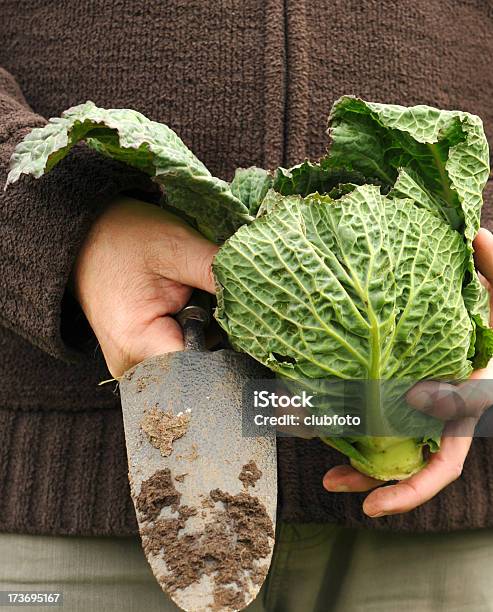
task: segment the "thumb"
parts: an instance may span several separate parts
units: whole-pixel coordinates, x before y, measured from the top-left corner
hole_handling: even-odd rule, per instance
[[[216,245],[201,238],[198,253],[190,258],[189,267],[185,266],[182,272],[185,279],[181,281],[186,285],[207,291],[212,294],[217,290],[212,268],[213,259],[219,249]]]
[[[211,293],[215,293],[215,283],[212,268],[212,261],[219,247],[202,236],[187,226],[175,227],[169,235],[163,237],[160,253],[160,274],[169,279],[191,287],[201,289]]]

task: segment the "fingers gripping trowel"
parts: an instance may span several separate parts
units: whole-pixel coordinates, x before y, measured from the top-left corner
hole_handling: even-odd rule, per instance
[[[229,350],[205,351],[203,329],[208,317],[207,310],[196,303],[187,306],[177,317],[184,329],[185,351],[166,354],[146,360],[127,372],[120,383],[131,489],[145,553],[157,580],[178,606],[189,612],[240,610],[247,606],[261,587],[269,566],[273,548],[277,494],[276,454],[275,438],[270,431],[260,437],[252,419],[242,420],[242,389],[248,380],[266,378],[270,376],[264,368],[247,356]]]

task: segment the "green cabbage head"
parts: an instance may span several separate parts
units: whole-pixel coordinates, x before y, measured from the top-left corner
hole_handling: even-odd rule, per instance
[[[426,106],[409,107],[371,103],[347,95],[334,104],[329,119],[330,148],[322,159],[272,171],[253,167],[237,171],[231,184],[212,176],[171,129],[130,109],[100,109],[90,102],[73,108],[28,135],[13,152],[8,183],[15,182],[22,173],[40,177],[66,155],[77,141],[84,140],[89,147],[148,173],[163,191],[163,205],[180,214],[210,239],[222,245],[214,261],[218,303],[216,317],[235,349],[249,354],[290,384],[316,389],[324,382],[363,381],[364,394],[356,399],[362,406],[368,435],[334,432],[321,435],[325,442],[343,452],[358,470],[382,480],[404,479],[423,467],[423,449],[438,450],[441,427],[435,420],[411,410],[402,399],[411,383],[427,379],[454,381],[466,379],[474,369],[484,366],[493,354],[493,335],[488,326],[488,301],[474,268],[472,241],[479,228],[482,192],[489,175],[488,147],[480,118],[464,112],[439,110]],[[325,409],[330,412],[341,398],[332,396]]]

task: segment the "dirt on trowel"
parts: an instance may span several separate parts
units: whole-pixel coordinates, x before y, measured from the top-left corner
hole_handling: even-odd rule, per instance
[[[202,530],[182,533],[190,517],[196,515],[200,509],[179,504],[181,496],[175,487],[170,470],[161,470],[143,483],[138,498],[137,508],[144,523],[141,530],[144,549],[147,554],[158,555],[165,561],[169,573],[158,578],[163,586],[170,594],[200,581],[203,575],[209,575],[213,584],[213,610],[238,610],[246,605],[245,594],[248,590],[249,581],[259,585],[264,580],[269,564],[261,561],[270,555],[271,540],[274,536],[273,525],[262,502],[245,491],[234,495],[218,489],[211,490],[201,504],[202,508],[208,508],[208,521]],[[249,483],[257,481],[260,476],[250,465],[247,479]],[[167,505],[174,515],[164,518],[158,516]]]
[[[243,483],[243,485],[247,490],[250,486],[255,487],[256,482],[260,479],[262,475],[262,471],[256,465],[255,461],[251,460],[243,466],[239,476],[239,480]]]
[[[141,428],[147,436],[151,445],[160,450],[161,456],[166,457],[171,455],[174,441],[184,436],[188,429],[191,418],[191,410],[181,412],[175,415],[171,410],[163,411],[156,405],[145,412],[140,424]]]

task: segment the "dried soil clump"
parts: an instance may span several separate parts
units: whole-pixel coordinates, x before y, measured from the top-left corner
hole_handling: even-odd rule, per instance
[[[141,529],[141,535],[145,538],[143,547],[146,554],[151,554],[155,555],[159,554],[165,543],[171,539],[178,538],[178,532],[185,527],[185,524],[189,517],[197,514],[197,509],[186,505],[178,507],[178,518],[157,519],[152,526],[147,525]]]
[[[148,479],[142,483],[140,492],[137,498],[136,503],[137,510],[140,512],[144,521],[153,521],[158,515],[163,507],[168,506],[178,509],[181,495],[176,489],[174,485],[170,470],[167,468],[156,472]]]
[[[177,513],[176,517],[159,519],[154,521],[150,518],[141,531],[144,549],[148,554],[162,556],[170,573],[159,578],[163,586],[171,592],[183,589],[199,581],[203,575],[210,575],[214,586],[214,609],[238,609],[245,605],[245,596],[250,578],[254,584],[259,584],[265,576],[268,566],[260,561],[270,554],[271,540],[274,536],[272,522],[263,504],[256,498],[245,492],[233,495],[218,489],[210,491],[207,501],[211,508],[209,516],[210,520],[201,532],[181,533],[189,517],[197,514],[197,508],[179,505],[179,494],[173,498],[169,496],[169,484],[171,476],[168,472],[159,482],[164,485],[160,494],[154,493],[150,500],[145,497],[156,488],[147,486],[143,495],[145,482],[140,495],[147,500],[142,505],[148,516],[156,518],[161,508],[168,504]]]
[[[183,412],[176,415],[170,410],[164,411],[155,406],[148,411],[147,410],[141,421],[141,428],[147,436],[151,445],[160,450],[161,455],[164,457],[171,455],[173,448],[173,442],[185,435],[188,429],[191,417],[190,412]]]
[[[251,460],[243,466],[239,476],[239,480],[243,483],[243,485],[247,490],[250,486],[255,488],[256,482],[262,477],[262,472],[253,460]]]

